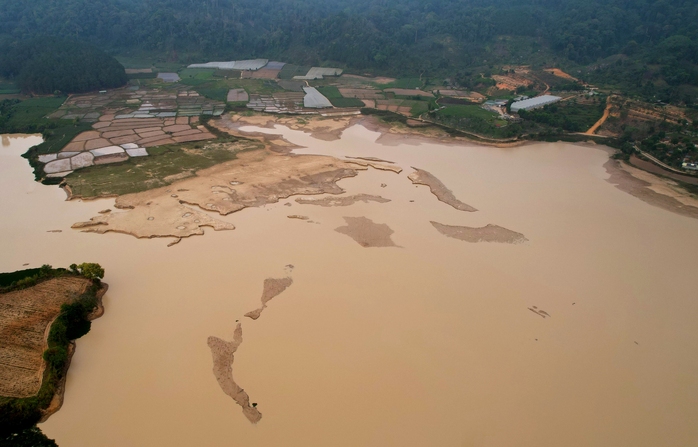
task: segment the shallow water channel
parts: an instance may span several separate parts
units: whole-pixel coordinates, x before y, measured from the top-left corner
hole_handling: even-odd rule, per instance
[[[69,229],[113,205],[113,199],[67,202],[60,188],[35,184],[30,167],[20,154],[41,139],[36,136],[3,136],[0,152],[1,270],[98,261],[106,270],[106,312],[79,343],[69,372],[64,407],[40,427],[61,446],[494,446],[673,446],[698,444],[698,302],[695,283],[698,264],[698,221],[648,205],[607,183],[605,150],[561,143],[540,143],[512,149],[405,141],[387,145],[375,141],[380,135],[356,125],[346,130],[339,141],[326,142],[286,128],[264,129],[303,147],[295,153],[372,157],[393,161],[405,170],[400,174],[372,169],[338,183],[349,194],[372,194],[392,200],[331,207],[295,203],[295,197],[221,217],[238,228],[189,238],[168,249],[165,239],[139,239],[123,234],[91,234]],[[232,341],[237,319],[242,323],[243,341],[234,356],[233,375],[264,417],[253,426],[215,380],[208,336]],[[429,222],[475,227],[495,224],[526,236],[522,244],[473,243],[447,238]],[[390,227],[395,247],[365,248],[335,229],[346,224],[344,217],[363,217]],[[431,172],[476,212],[462,212],[436,200],[427,187],[410,183],[411,165]],[[294,284],[270,301],[258,321],[242,316],[259,307],[264,279],[291,276]],[[289,219],[288,215],[306,215],[309,220]]]

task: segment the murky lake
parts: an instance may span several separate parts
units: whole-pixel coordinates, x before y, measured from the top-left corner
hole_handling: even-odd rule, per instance
[[[609,156],[604,150],[567,144],[535,144],[513,149],[431,144],[378,144],[378,134],[357,125],[345,131],[340,141],[326,142],[282,127],[272,131],[303,147],[295,152],[389,159],[406,169],[399,175],[373,169],[338,183],[350,194],[372,194],[392,200],[333,207],[297,204],[293,198],[221,217],[237,227],[234,231],[208,232],[167,249],[168,239],[139,239],[121,234],[88,234],[69,227],[113,206],[113,199],[68,203],[59,187],[36,184],[27,161],[20,157],[39,137],[4,136],[0,152],[2,220],[0,271],[50,264],[63,267],[75,262],[99,262],[107,271],[106,313],[79,343],[69,372],[64,407],[40,427],[61,446],[498,446],[673,446],[698,444],[698,288],[698,221],[651,206],[613,187],[603,166]],[[233,376],[264,416],[256,426],[251,424],[213,376],[208,336],[231,340],[238,319],[242,324],[244,340],[235,354]],[[469,243],[445,237],[429,222],[476,227],[494,224],[525,235],[525,244]],[[365,217],[390,227],[395,247],[365,248],[335,229],[345,225],[345,217]],[[462,212],[436,200],[427,187],[413,185],[407,178],[412,166],[429,171],[478,212]],[[257,321],[242,316],[259,307],[264,279],[285,277],[291,264],[293,285],[272,300]],[[291,219],[287,215],[304,215],[314,222]]]

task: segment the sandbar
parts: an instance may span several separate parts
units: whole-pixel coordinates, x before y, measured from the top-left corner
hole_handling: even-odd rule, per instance
[[[479,228],[475,227],[457,226],[447,225],[432,221],[431,224],[442,234],[448,237],[472,243],[487,242],[514,244],[519,244],[529,241],[523,234],[495,225],[491,224]]]
[[[391,201],[380,196],[365,194],[356,194],[358,195],[333,197],[317,198],[297,198],[295,201],[300,204],[316,205],[324,207],[347,206],[353,205],[354,203],[361,202],[367,203],[369,202],[386,203]]]
[[[425,185],[429,187],[432,193],[436,196],[438,200],[447,204],[460,211],[473,212],[477,211],[477,209],[469,205],[462,202],[455,197],[451,190],[446,187],[440,180],[427,171],[412,167],[415,171],[407,177],[415,184]]]
[[[265,278],[262,296],[261,298],[262,306],[255,310],[247,313],[244,315],[256,321],[261,315],[262,311],[266,308],[269,301],[280,294],[293,284],[293,280],[289,277],[277,279],[271,278]]]
[[[234,381],[232,367],[234,360],[234,355],[243,340],[242,335],[242,325],[238,323],[234,332],[233,340],[229,342],[216,337],[210,336],[207,342],[212,354],[213,360],[213,372],[222,390],[235,401],[238,405],[242,407],[243,414],[247,417],[249,421],[255,424],[261,420],[262,415],[256,407],[251,405],[248,394]]]
[[[399,247],[392,241],[391,236],[394,232],[387,224],[378,224],[365,217],[343,217],[347,224],[334,230],[338,232],[347,235],[353,239],[363,247],[367,248],[374,247]]]

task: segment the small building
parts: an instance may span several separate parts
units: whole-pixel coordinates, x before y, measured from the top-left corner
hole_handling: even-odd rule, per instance
[[[516,102],[511,105],[511,112],[517,112],[521,110],[532,110],[543,107],[550,104],[557,102],[561,100],[561,98],[556,96],[550,95],[544,95]]]

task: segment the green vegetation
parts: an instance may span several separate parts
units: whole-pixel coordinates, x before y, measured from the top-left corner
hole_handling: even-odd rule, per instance
[[[141,79],[153,79],[157,78],[158,73],[156,72],[152,72],[148,73],[135,73],[127,74],[127,76],[128,80]]]
[[[428,114],[428,119],[452,129],[458,130],[478,136],[486,138],[503,139],[518,137],[525,133],[530,132],[539,126],[534,123],[529,121],[525,121],[521,123],[513,123],[499,119],[497,114],[483,109],[479,106],[475,105],[449,105],[447,108]]]
[[[178,73],[181,79],[181,82],[185,84],[194,86],[202,84],[208,82],[213,76],[215,70],[211,69],[194,69],[186,68]]]
[[[216,100],[223,102],[227,102],[227,95],[230,88],[224,87],[220,88],[214,87],[210,88],[206,87],[199,87],[195,89],[198,93],[208,98]]]
[[[20,92],[19,88],[13,83],[0,80],[0,95],[16,94]]]
[[[15,79],[18,86],[24,93],[51,94],[55,92],[76,93],[123,86],[127,83],[127,78],[123,67],[117,60],[98,49],[82,42],[51,38],[38,38],[13,44],[0,45],[0,76]]]
[[[0,101],[0,133],[42,133],[45,142],[31,148],[24,156],[33,161],[38,155],[43,154],[58,152],[79,133],[92,129],[90,124],[66,120],[50,119],[45,117],[56,110],[64,101],[65,97],[42,97],[23,100],[6,100]],[[35,169],[35,175],[40,175]]]
[[[342,98],[342,96],[337,87],[333,86],[319,86],[315,88],[322,94],[322,95],[326,97],[330,100],[335,99]]]
[[[17,285],[17,283],[21,281],[34,280],[38,280],[44,273],[46,269],[40,268],[36,268],[32,269],[26,269],[18,271],[6,273],[0,273],[0,291],[5,288],[11,288]]]
[[[409,105],[411,108],[410,112],[412,116],[418,117],[425,113],[429,110],[429,101],[421,100],[417,101],[406,101],[402,104],[406,106]]]
[[[357,98],[344,98],[339,91],[337,87],[333,86],[320,86],[316,88],[319,92],[329,99],[333,106],[338,107],[364,107],[364,102]]]
[[[311,68],[310,66],[300,66],[292,64],[285,64],[282,68],[278,76],[279,79],[287,79],[285,80],[293,79],[294,76],[305,76]]]
[[[24,132],[31,133],[39,130],[42,124],[46,125],[49,121],[46,117],[57,109],[62,105],[66,98],[62,96],[51,97],[31,98],[23,101],[17,100],[4,100],[0,102],[0,131],[9,133]]]
[[[87,291],[70,302],[61,306],[61,312],[51,326],[48,337],[48,347],[43,356],[46,366],[41,387],[36,396],[24,398],[14,398],[0,397],[0,440],[14,439],[14,433],[43,441],[37,432],[29,429],[41,418],[41,410],[48,407],[66,371],[69,346],[72,341],[85,335],[90,329],[89,316],[98,305],[97,293],[100,288],[99,272],[103,277],[103,269],[97,264],[86,263],[81,265],[86,272],[91,275],[92,285]],[[2,292],[28,287],[42,281],[61,276],[81,274],[61,269],[54,269],[48,265],[43,265],[38,275],[27,276],[15,282],[13,286],[4,288]],[[14,276],[29,274],[15,271]]]
[[[148,149],[150,157],[131,159],[121,164],[98,165],[79,170],[65,178],[74,195],[84,197],[95,197],[103,195],[134,193],[170,184],[176,180],[193,175],[196,171],[210,167],[216,164],[235,159],[237,151],[252,149],[259,146],[256,142],[244,141],[232,145],[236,140],[231,137],[212,143],[208,142],[165,145]]]
[[[345,107],[363,107],[366,105],[360,99],[356,98],[347,98],[341,97],[339,98],[330,99],[331,104],[336,107],[344,108]]]
[[[549,105],[541,109],[530,111],[520,111],[519,114],[523,119],[529,120],[555,128],[561,131],[574,132],[584,132],[594,125],[602,116],[606,105],[605,99],[595,104],[582,104],[570,101],[563,103],[558,103]]]
[[[375,84],[376,87],[383,89],[391,88],[410,89],[415,89],[424,87],[424,82],[418,78],[403,78],[401,79],[397,79],[391,83],[383,84]]]
[[[492,122],[499,116],[496,113],[486,110],[477,105],[451,105],[437,112],[436,115],[440,117],[474,118]]]
[[[36,426],[29,427],[30,428],[6,435],[7,436],[0,435],[0,447],[58,447],[54,440],[50,439]]]
[[[465,2],[439,0],[426,3],[416,0],[374,2],[370,0],[217,0],[193,9],[189,0],[166,0],[146,3],[136,0],[63,0],[59,6],[52,0],[25,2],[0,0],[0,41],[13,42],[35,35],[58,36],[72,35],[115,53],[127,55],[121,61],[138,60],[140,54],[153,53],[166,61],[160,65],[176,67],[184,63],[206,60],[263,57],[292,61],[299,65],[286,65],[281,73],[282,80],[304,74],[310,65],[333,65],[347,68],[361,74],[368,73],[412,77],[415,83],[395,83],[396,88],[428,85],[427,78],[454,78],[457,73],[485,73],[494,66],[509,64],[533,64],[536,68],[555,65],[574,70],[575,76],[601,83],[622,85],[650,98],[695,101],[698,83],[698,4],[681,0],[651,0],[630,2],[626,0],[569,0],[562,2],[531,0],[480,0]]]

